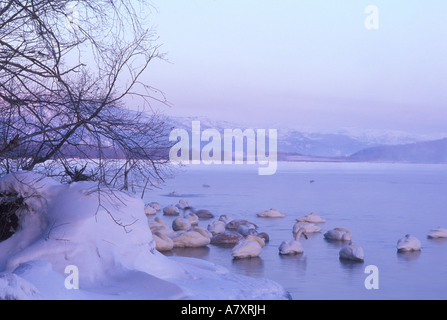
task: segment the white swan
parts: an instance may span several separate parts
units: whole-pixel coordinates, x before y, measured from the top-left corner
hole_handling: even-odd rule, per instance
[[[182,210],[188,207],[190,207],[189,202],[187,200],[181,199],[175,206],[180,209]]]
[[[241,240],[245,239],[244,238],[241,234],[235,231],[230,230],[226,230],[225,232],[217,234],[212,237],[210,242],[211,244],[220,245],[228,245],[235,244]]]
[[[265,244],[264,240],[256,236],[249,235],[244,239],[240,240],[232,249],[232,255],[234,259],[250,258],[259,256]]]
[[[148,204],[146,205],[145,206],[144,211],[147,216],[151,215],[155,215],[157,212],[157,210],[149,204]]]
[[[197,211],[196,214],[200,219],[210,219],[214,218],[214,216],[209,210],[203,209],[201,209]]]
[[[439,227],[435,229],[432,229],[430,233],[429,233],[427,237],[430,238],[434,239],[437,238],[447,238],[447,229],[440,227]]]
[[[192,226],[190,222],[187,218],[179,217],[172,222],[172,229],[175,231],[183,230],[187,230],[191,228],[191,226]]]
[[[340,249],[339,254],[340,259],[350,260],[357,261],[363,261],[364,259],[364,253],[363,248],[352,242],[349,243],[349,244]]]
[[[293,231],[292,231],[294,235],[297,233],[300,228],[304,228],[306,233],[306,234],[320,232],[321,230],[322,229],[313,223],[305,222],[296,222],[293,227]]]
[[[233,219],[224,214],[225,215],[220,215],[218,220],[222,221],[226,224],[227,224],[233,220]]]
[[[421,242],[415,237],[408,234],[402,238],[398,240],[397,245],[398,252],[418,251],[421,250]]]
[[[161,206],[159,202],[150,202],[148,205],[155,209],[157,212],[161,210]]]
[[[172,239],[163,233],[158,231],[154,231],[152,235],[156,245],[156,250],[161,251],[168,251],[173,249],[174,245],[174,243]]]
[[[220,220],[215,220],[217,221],[214,221],[210,224],[207,226],[207,230],[209,231],[214,235],[222,233],[224,233],[226,229],[226,223]]]
[[[160,230],[168,229],[169,228],[168,224],[159,217],[155,217],[153,220],[149,220],[148,223],[149,227],[152,232]]]
[[[281,217],[285,217],[285,214],[281,212],[276,209],[272,208],[268,209],[270,210],[266,210],[262,212],[257,214],[258,217],[267,217],[274,218]]]
[[[190,213],[184,214],[184,218],[185,218],[189,221],[192,226],[197,226],[199,221],[199,217],[194,213],[192,212],[188,212]]]
[[[303,235],[307,240],[307,236],[304,228],[301,228],[296,232],[295,239],[291,241],[283,241],[279,247],[279,254],[286,255],[302,253],[304,252],[302,245],[300,241],[300,237]]]
[[[242,224],[238,226],[236,230],[238,232],[245,237],[249,235],[257,235],[257,230],[256,232],[257,227],[253,224]]]
[[[326,220],[320,217],[317,213],[313,212],[309,214],[297,219],[297,221],[302,222],[318,223],[322,223],[326,221]]]
[[[172,236],[172,239],[174,243],[174,248],[187,248],[200,247],[208,245],[212,236],[210,232],[204,228],[200,227],[194,227],[187,231],[179,231]]]
[[[344,228],[335,228],[333,229],[328,231],[324,234],[324,238],[330,240],[350,241],[352,237],[352,235],[350,231]]]
[[[163,209],[163,214],[165,215],[172,216],[176,216],[180,214],[179,208],[174,205],[170,205],[164,208]]]
[[[244,219],[234,219],[236,220],[232,220],[226,224],[226,228],[229,230],[237,230],[237,228],[241,225],[251,225],[257,228],[257,225],[251,222]]]

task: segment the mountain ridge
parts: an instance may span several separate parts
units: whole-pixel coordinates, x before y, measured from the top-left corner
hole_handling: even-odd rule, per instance
[[[437,139],[430,136],[415,135],[397,130],[364,130],[353,128],[343,128],[335,132],[316,132],[309,128],[302,130],[294,128],[278,128],[278,160],[297,161],[370,161],[432,163],[447,163],[447,159],[442,154],[444,147],[441,143],[429,143],[433,141],[446,140],[445,136]],[[201,130],[212,128],[221,131],[225,129],[232,129],[239,128],[243,130],[256,127],[243,126],[227,121],[219,121],[206,118],[194,117],[169,117],[174,127],[191,131],[191,121],[200,121]]]
[[[352,161],[371,162],[395,162],[418,163],[431,163],[435,164],[439,163],[447,163],[447,138],[437,140],[417,142],[408,144],[389,146],[381,146],[364,149],[351,155],[348,159]]]

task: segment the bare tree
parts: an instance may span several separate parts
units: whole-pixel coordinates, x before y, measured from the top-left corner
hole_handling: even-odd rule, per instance
[[[169,171],[166,155],[171,142],[167,139],[170,128],[165,118],[152,110],[152,102],[167,104],[164,93],[142,82],[141,78],[153,59],[162,59],[155,31],[148,26],[147,18],[152,8],[146,1],[118,0],[79,0],[75,1],[59,0],[0,0],[0,174],[21,170],[39,170],[67,181],[94,179],[105,185],[128,189],[130,179],[144,185],[155,183],[164,177]],[[127,102],[130,96],[134,97],[133,102],[138,105],[138,111],[129,108]]]

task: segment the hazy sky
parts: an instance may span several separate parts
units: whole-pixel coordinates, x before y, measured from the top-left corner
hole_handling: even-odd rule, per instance
[[[173,107],[164,110],[168,115],[185,116],[202,116],[220,120],[233,121],[265,128],[303,126],[334,130],[344,127],[403,130],[418,133],[447,132],[447,1],[442,0],[240,0],[153,0],[158,12],[153,13],[153,21],[170,63],[154,62],[145,81],[165,92]],[[370,15],[364,11],[369,4],[378,8],[379,29],[367,30],[364,22]]]

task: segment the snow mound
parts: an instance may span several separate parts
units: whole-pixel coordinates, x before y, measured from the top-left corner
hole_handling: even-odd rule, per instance
[[[78,182],[67,185],[60,184],[49,178],[31,172],[23,172],[7,175],[0,179],[0,193],[12,192],[23,198],[23,205],[16,212],[19,226],[12,236],[0,243],[0,299],[209,299],[286,299],[287,295],[283,288],[274,282],[266,279],[256,279],[229,273],[226,269],[198,259],[168,258],[157,251],[144,211],[144,203],[134,196],[121,192],[108,190],[99,191],[96,184],[88,182]],[[65,284],[71,274],[65,269],[75,265],[80,288],[73,288]]]

